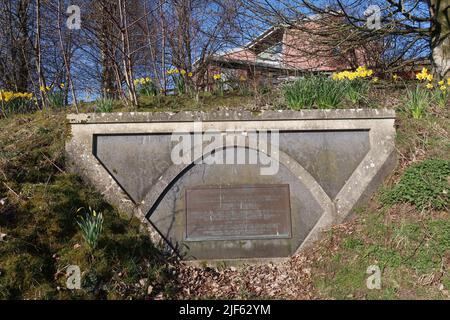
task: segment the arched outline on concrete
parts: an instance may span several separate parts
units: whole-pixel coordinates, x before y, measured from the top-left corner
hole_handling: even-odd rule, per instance
[[[139,208],[140,212],[146,212],[145,217],[154,228],[169,246],[176,252],[175,248],[170,241],[154,224],[150,219],[152,214],[156,210],[167,194],[178,181],[190,170],[195,166],[198,161],[207,157],[215,152],[219,152],[231,148],[243,148],[256,151],[264,154],[271,158],[267,151],[249,147],[246,143],[238,143],[231,145],[215,148],[209,152],[204,154],[194,161],[188,164],[174,165],[168,168],[155,185],[149,191]],[[323,210],[322,214],[301,245],[297,248],[296,252],[302,248],[305,242],[311,238],[317,237],[324,227],[330,226],[335,219],[335,208],[333,202],[313,176],[302,166],[295,160],[283,151],[279,151],[279,164],[284,166],[298,179],[302,182]],[[191,160],[190,153],[185,156],[187,160]],[[267,143],[268,149],[272,150],[271,144]],[[194,147],[190,150],[192,151],[197,147]]]

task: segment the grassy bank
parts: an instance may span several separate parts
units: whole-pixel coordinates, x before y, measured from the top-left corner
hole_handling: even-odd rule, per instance
[[[65,119],[66,111],[42,111],[0,119],[0,242],[0,299],[87,299],[206,298],[338,298],[348,299],[449,298],[450,282],[449,272],[450,258],[449,176],[448,169],[450,158],[450,130],[449,109],[430,105],[421,119],[413,119],[410,110],[405,107],[404,92],[393,90],[389,95],[374,87],[367,96],[358,103],[398,109],[397,138],[399,161],[397,169],[370,203],[356,212],[356,219],[336,227],[325,233],[322,241],[306,252],[282,264],[248,267],[237,269],[225,266],[216,269],[187,267],[176,263],[172,257],[154,246],[134,219],[130,219],[105,202],[100,194],[77,177],[66,172],[64,160],[64,144],[70,134]],[[187,109],[213,110],[217,108],[264,108],[266,101],[256,105],[254,96],[226,95],[222,97],[203,97],[202,105],[195,105],[195,99],[184,97],[143,97],[138,111],[179,111]],[[92,251],[86,244],[76,222],[90,208],[103,213],[105,220],[97,249]],[[82,273],[82,290],[70,291],[66,289],[66,270],[69,265],[79,265]],[[368,290],[366,286],[367,268],[371,265],[378,265],[382,273],[382,290]],[[93,106],[86,103],[83,111],[94,111]],[[116,105],[113,110],[127,110],[124,106]]]
[[[64,143],[69,135],[64,112],[38,112],[34,114],[14,116],[0,121],[1,132],[0,141],[0,232],[6,236],[0,244],[0,299],[51,299],[84,298],[92,299],[105,298],[140,298],[171,294],[172,289],[170,265],[170,258],[158,250],[145,235],[139,232],[139,223],[122,215],[103,200],[102,196],[92,188],[83,184],[79,178],[65,172],[64,157]],[[77,212],[81,207],[86,209],[90,207],[104,214],[105,219],[104,228],[97,250],[93,252],[86,246],[76,222],[83,211]],[[78,265],[81,269],[83,290],[77,291],[66,290],[66,270],[68,265]]]

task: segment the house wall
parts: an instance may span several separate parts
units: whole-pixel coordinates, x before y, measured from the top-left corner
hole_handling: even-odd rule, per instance
[[[306,31],[300,30],[286,29],[283,40],[284,48],[283,62],[285,67],[290,68],[308,71],[314,71],[331,72],[349,68],[348,64],[340,57],[338,53],[334,54],[332,47],[319,46],[318,41],[318,37]],[[319,26],[314,23],[309,23],[304,26],[306,30],[316,28]]]
[[[256,59],[256,55],[252,51],[245,49],[242,50],[223,55],[222,58],[223,58],[227,60],[236,60],[241,61],[254,62]]]
[[[353,69],[359,66],[371,66],[375,63],[370,59],[377,56],[376,52],[381,48],[375,44],[369,44],[365,47],[356,48],[344,54],[334,46],[327,46],[323,44],[325,34],[317,35],[307,31],[321,28],[320,23],[312,21],[303,24],[301,30],[291,28],[281,29],[260,40],[248,49],[242,49],[222,55],[216,60],[212,60],[208,70],[208,75],[204,87],[214,88],[213,74],[219,73],[229,75],[229,78],[239,79],[241,76],[256,83],[276,83],[278,78],[301,75],[310,72],[332,72]],[[281,42],[282,44],[282,51],[280,60],[271,62],[260,58],[261,52]],[[268,52],[266,57],[271,56]]]

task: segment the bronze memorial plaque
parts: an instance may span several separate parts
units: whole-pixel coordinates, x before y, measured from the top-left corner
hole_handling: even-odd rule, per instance
[[[186,188],[186,241],[215,240],[260,239],[291,238],[290,193],[289,185],[246,185],[242,186],[213,186]]]

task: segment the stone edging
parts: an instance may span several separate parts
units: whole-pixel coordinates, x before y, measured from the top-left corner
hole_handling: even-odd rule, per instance
[[[229,110],[206,112],[194,111],[186,111],[174,113],[170,112],[132,112],[110,113],[97,113],[69,114],[67,118],[71,124],[121,123],[144,123],[167,122],[187,122],[202,121],[206,122],[239,121],[303,120],[346,119],[395,119],[395,111],[391,109],[344,109],[322,110],[309,110],[295,111],[291,110],[265,111],[256,112]]]

